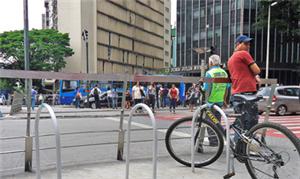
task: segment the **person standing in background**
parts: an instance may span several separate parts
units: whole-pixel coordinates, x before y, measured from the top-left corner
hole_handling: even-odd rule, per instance
[[[134,103],[135,105],[139,103],[142,103],[143,96],[145,96],[143,86],[140,86],[140,84],[137,80],[135,87],[134,85],[132,89],[132,94],[134,101]],[[142,109],[138,109],[137,111],[142,112]]]
[[[107,90],[107,100],[108,108],[112,108],[112,91],[110,87],[108,87]]]
[[[128,109],[132,106],[131,105],[132,98],[128,89],[125,94],[126,98],[125,108]]]
[[[80,107],[80,101],[82,97],[79,87],[76,88],[75,103],[75,107],[78,108]]]
[[[154,114],[155,102],[156,88],[153,82],[148,86],[148,92],[149,104],[152,109],[152,111]]]
[[[161,84],[156,84],[156,103],[158,110],[161,105],[160,102],[161,102],[160,97],[160,92]]]
[[[90,94],[94,97],[95,101],[96,109],[100,108],[100,101],[99,94],[101,94],[101,90],[99,89],[97,83],[93,89],[92,89]]]
[[[32,110],[34,111],[36,99],[37,94],[38,94],[36,90],[33,88],[32,87],[31,94],[31,102]]]
[[[190,111],[193,112],[194,107],[196,103],[195,93],[196,91],[196,85],[194,82],[191,87],[188,89],[188,93],[189,107]]]
[[[112,100],[112,107],[113,109],[117,109],[117,102],[118,96],[116,88],[113,88],[111,91],[112,96],[111,94]]]
[[[175,84],[172,84],[172,87],[169,91],[168,95],[170,99],[170,112],[172,112],[172,107],[173,109],[173,113],[175,114],[176,105],[178,100],[179,100],[179,92],[178,88],[176,88]]]

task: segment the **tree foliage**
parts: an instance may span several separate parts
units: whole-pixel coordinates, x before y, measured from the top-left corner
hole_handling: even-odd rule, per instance
[[[58,71],[63,68],[64,68],[66,63],[65,58],[70,56],[74,54],[73,50],[70,47],[69,38],[68,34],[64,34],[52,29],[44,29],[40,30],[33,30],[29,31],[29,41],[30,47],[29,54],[30,66],[30,70],[51,71]],[[0,62],[0,67],[8,69],[24,69],[24,53],[23,30],[19,31],[15,31],[5,32],[0,34],[0,56],[2,59]]]
[[[284,37],[285,38],[283,38],[285,42],[300,42],[300,0],[276,0],[278,3],[274,6],[271,7],[271,29],[276,28],[278,32],[282,33]],[[276,2],[273,0],[262,0],[261,2],[260,0],[261,6],[261,7],[260,11],[258,15],[258,21],[255,25],[259,28],[267,28],[268,18],[268,8],[271,3]]]

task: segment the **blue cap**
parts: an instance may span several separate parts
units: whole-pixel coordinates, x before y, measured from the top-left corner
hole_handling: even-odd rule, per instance
[[[248,37],[249,36],[243,35],[241,35],[236,38],[236,43],[249,42],[253,39]]]

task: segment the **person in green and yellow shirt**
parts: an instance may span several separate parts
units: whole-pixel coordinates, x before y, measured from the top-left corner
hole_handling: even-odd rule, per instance
[[[206,95],[208,103],[217,105],[222,108],[227,106],[226,98],[229,90],[228,90],[230,86],[228,83],[204,83],[203,90],[209,95]],[[206,72],[205,77],[208,78],[228,78],[228,75],[225,70],[220,67],[221,63],[220,57],[219,56],[214,54],[209,57],[209,70]],[[217,139],[218,138],[211,136],[215,134],[210,130],[208,128],[208,134],[210,135],[209,140],[209,144],[210,146],[214,146],[218,145],[217,140]],[[213,108],[211,111],[220,122],[221,119],[221,114],[215,110]],[[199,80],[203,82],[203,78]]]

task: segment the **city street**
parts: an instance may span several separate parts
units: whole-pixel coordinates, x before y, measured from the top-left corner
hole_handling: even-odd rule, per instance
[[[106,170],[107,176],[113,176],[108,174],[116,170],[113,168],[119,168],[121,173],[116,174],[116,178],[122,178],[122,167],[125,167],[125,163],[121,163],[116,161],[119,121],[119,111],[101,109],[101,112],[95,112],[95,110],[83,109],[76,110],[72,109],[73,113],[68,109],[61,109],[55,108],[62,133],[83,132],[78,134],[64,134],[61,136],[62,154],[63,165],[65,169],[63,173],[72,178],[78,169],[82,167],[83,171],[88,169],[92,170],[101,166],[102,170]],[[159,142],[159,176],[165,170],[170,170],[171,173],[180,170],[180,178],[187,176],[196,178],[198,172],[204,177],[222,177],[225,173],[225,152],[216,163],[202,169],[197,169],[196,174],[192,174],[190,169],[182,166],[170,157],[166,150],[164,139],[166,130],[172,122],[184,116],[190,116],[193,114],[181,108],[176,114],[170,114],[169,110],[158,111],[155,115],[157,122]],[[133,127],[132,138],[131,156],[135,167],[138,163],[142,163],[149,169],[146,171],[139,170],[141,174],[145,175],[145,178],[149,178],[151,165],[152,147],[152,139],[151,120],[144,114],[140,114],[133,118],[132,129]],[[19,173],[20,174],[10,178],[34,178],[34,175],[26,175],[22,174],[24,166],[24,152],[19,153],[1,154],[1,175],[7,175]],[[19,119],[9,118],[0,121],[1,125],[0,132],[2,139],[8,137],[17,137],[24,136],[25,132],[26,121],[22,116],[26,115],[23,111]],[[42,169],[46,169],[55,167],[55,150],[52,149],[55,145],[54,136],[45,136],[40,138],[40,147],[45,149],[41,151],[41,161]],[[294,132],[300,138],[300,116],[296,115],[286,116],[281,117],[272,115],[269,120],[286,126]],[[1,140],[1,153],[9,151],[24,151],[24,138],[13,139]],[[42,119],[40,122],[40,135],[53,133],[52,125],[50,120]],[[250,178],[245,168],[242,164],[235,162],[238,174],[235,178]],[[49,170],[47,176],[55,177],[54,171]],[[32,119],[31,130],[32,135],[34,135],[33,128],[34,123]],[[35,168],[35,157],[33,157],[33,168]],[[125,120],[124,129],[128,126]],[[76,114],[76,118],[69,115]],[[281,137],[274,134],[270,134],[276,137]],[[82,133],[85,131],[91,131],[88,133]],[[124,112],[127,116],[128,111]],[[44,148],[52,148],[49,150]],[[107,178],[103,174],[103,178]],[[125,117],[126,121],[129,118]],[[107,117],[110,115],[114,117]],[[80,146],[71,147],[76,145]]]

